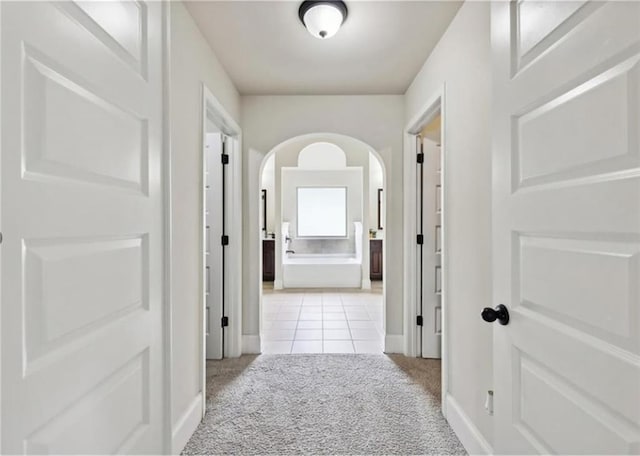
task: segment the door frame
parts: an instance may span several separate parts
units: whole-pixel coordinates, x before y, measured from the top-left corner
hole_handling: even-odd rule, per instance
[[[417,191],[414,177],[417,171],[415,137],[430,122],[440,113],[441,119],[441,171],[442,193],[441,198],[442,222],[441,237],[442,337],[442,364],[441,375],[442,387],[441,404],[442,412],[446,419],[446,400],[448,388],[449,345],[448,340],[448,270],[448,254],[449,250],[447,233],[449,225],[448,216],[448,180],[446,124],[447,115],[446,104],[446,84],[443,83],[428,97],[427,101],[414,117],[407,123],[404,133],[404,232],[405,239],[404,282],[404,333],[405,355],[417,358],[421,350],[420,343],[420,334],[416,322],[419,311],[417,299],[417,285],[418,277],[416,269],[417,259],[416,239],[418,234],[416,223]]]
[[[242,277],[242,161],[242,131],[237,123],[203,82],[201,88],[202,101],[200,159],[200,204],[199,223],[201,228],[198,236],[199,258],[199,278],[200,296],[199,311],[200,353],[200,383],[202,398],[202,416],[204,417],[206,406],[206,310],[205,248],[206,236],[205,203],[206,205],[205,188],[206,157],[204,151],[206,146],[207,124],[208,120],[217,126],[223,134],[234,139],[232,150],[228,150],[230,168],[227,175],[228,189],[225,202],[227,210],[227,232],[231,233],[228,248],[230,253],[227,257],[225,280],[225,289],[228,293],[225,297],[225,307],[229,322],[225,336],[224,357],[237,357],[241,355]]]
[[[163,189],[164,247],[164,284],[163,288],[164,296],[163,324],[164,350],[163,360],[165,364],[164,371],[164,397],[165,401],[164,412],[165,429],[163,446],[167,452],[173,450],[173,363],[172,355],[173,351],[173,331],[172,327],[173,317],[173,302],[171,298],[172,288],[173,267],[172,254],[173,247],[172,240],[172,225],[173,219],[172,196],[172,147],[171,124],[171,10],[169,2],[162,2],[162,49],[163,53],[162,70],[162,85],[163,105],[162,122],[163,128],[162,139],[163,143],[162,164]]]

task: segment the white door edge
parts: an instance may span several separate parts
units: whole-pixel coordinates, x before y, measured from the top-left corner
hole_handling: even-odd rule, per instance
[[[171,21],[171,9],[169,3],[163,1],[162,8],[163,13],[162,17],[163,83],[163,117],[162,121],[163,127],[163,171],[164,187],[163,191],[164,221],[164,310],[163,314],[164,322],[164,360],[165,366],[164,393],[165,405],[164,409],[165,422],[164,443],[165,453],[172,448],[173,441],[172,434],[173,420],[172,393],[173,389],[172,374],[173,370],[172,365],[173,342],[172,337],[173,304],[171,299],[172,267],[171,255],[172,251],[172,205],[171,201],[172,187],[171,112],[171,70],[171,35],[170,31]]]

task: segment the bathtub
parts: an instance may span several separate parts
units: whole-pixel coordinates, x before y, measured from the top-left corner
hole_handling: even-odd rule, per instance
[[[362,288],[362,263],[355,255],[332,254],[293,254],[289,253],[283,260],[283,288]]]
[[[282,252],[282,272],[283,288],[362,288],[362,226],[361,222],[354,222],[355,242],[355,254],[299,254]],[[283,244],[286,248],[285,240],[289,232],[289,222],[284,222],[283,227]]]

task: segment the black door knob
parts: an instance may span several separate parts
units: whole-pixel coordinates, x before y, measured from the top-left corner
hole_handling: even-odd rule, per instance
[[[484,321],[489,322],[493,322],[497,320],[502,325],[507,325],[509,322],[509,313],[505,305],[500,304],[494,309],[488,307],[483,309],[481,315]]]

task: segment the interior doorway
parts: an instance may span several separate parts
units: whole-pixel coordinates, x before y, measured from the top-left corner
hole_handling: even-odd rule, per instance
[[[385,206],[384,167],[376,153],[360,141],[338,135],[312,135],[291,140],[270,152],[264,160],[260,174],[260,199],[261,291],[260,326],[262,353],[382,353],[384,349],[384,242]]]
[[[406,180],[404,189],[406,203],[405,234],[408,241],[416,247],[407,249],[405,286],[406,340],[410,353],[418,357],[442,359],[442,392],[447,393],[449,380],[448,339],[448,255],[447,233],[448,225],[447,199],[448,195],[446,125],[447,116],[445,90],[444,84],[435,92],[415,118],[410,121],[405,132],[405,172],[409,175],[413,174],[416,178]],[[446,403],[443,398],[442,407],[443,413],[446,417]]]
[[[205,383],[204,376],[206,360],[239,356],[241,349],[241,308],[240,255],[242,242],[241,235],[241,153],[240,146],[241,132],[237,124],[207,88],[203,85],[202,137],[201,226],[200,244],[201,248],[201,286],[202,314],[201,319],[203,388]]]

